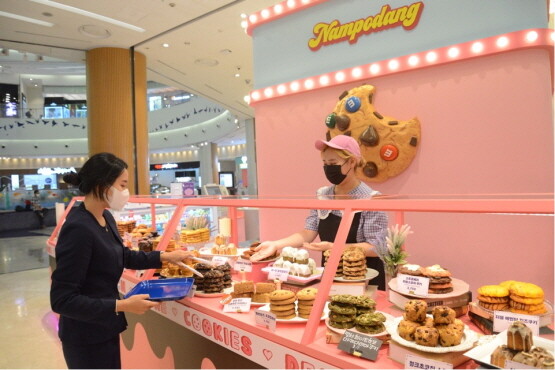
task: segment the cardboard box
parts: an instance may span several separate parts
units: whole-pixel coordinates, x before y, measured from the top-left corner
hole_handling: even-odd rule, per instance
[[[389,292],[389,301],[394,304],[399,308],[403,309],[407,301],[415,299],[420,299],[427,302],[428,306],[428,312],[431,312],[435,306],[440,306],[444,305],[450,307],[454,309],[461,307],[466,307],[472,300],[472,294],[470,291],[463,294],[459,296],[446,298],[421,298],[412,296],[404,295],[390,289]],[[465,309],[459,309],[458,316],[466,313]]]
[[[329,295],[343,294],[358,295],[365,295],[367,287],[367,281],[363,281],[361,282],[333,282],[330,289]]]
[[[488,319],[478,315],[471,311],[468,314],[471,321],[485,334],[489,335],[494,334],[493,329],[493,321],[489,320]]]
[[[421,351],[416,349],[403,346],[392,340],[391,340],[389,344],[389,350],[388,355],[391,359],[404,365],[405,363],[405,359],[407,354],[411,354],[417,356],[437,361],[440,361],[452,364],[454,368],[455,367],[469,360],[469,358],[463,355],[467,350],[458,352],[436,353],[432,353]]]

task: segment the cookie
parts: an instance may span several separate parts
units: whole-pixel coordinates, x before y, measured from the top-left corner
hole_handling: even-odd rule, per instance
[[[307,315],[311,313],[309,312],[312,312],[312,308],[307,308],[299,309],[298,307],[297,311],[299,314],[303,314]]]
[[[355,303],[356,307],[357,305],[357,309],[360,308],[372,308],[372,309],[376,307],[376,302],[371,298],[367,296],[356,296]]]
[[[268,303],[270,302],[270,298],[269,293],[255,293],[252,297],[252,302],[261,303]]]
[[[361,260],[361,261],[350,262],[346,261],[343,264],[343,266],[344,268],[348,268],[365,267],[365,261]]]
[[[513,284],[518,283],[522,283],[519,281],[512,280],[508,280],[500,283],[498,285],[502,286],[510,290],[510,288]]]
[[[437,289],[430,289],[428,290],[430,294],[444,294],[449,293],[453,291],[453,287],[447,287],[449,288]]]
[[[298,307],[300,307],[307,306],[312,307],[315,300],[299,300],[297,303]]]
[[[511,295],[515,295],[517,296],[529,298],[544,298],[544,292],[542,288],[534,284],[530,283],[515,283],[511,285],[509,290]]]
[[[430,281],[430,284],[444,284],[452,282],[452,278],[450,277],[428,277]]]
[[[431,284],[430,282],[429,287],[429,289],[435,290],[439,290],[448,288],[452,288],[454,286],[450,283],[440,284]]]
[[[270,310],[273,311],[287,311],[291,309],[295,309],[295,304],[277,305],[270,303]]]
[[[445,347],[449,347],[458,345],[462,342],[463,333],[456,328],[454,324],[449,324],[447,325],[441,325],[435,326],[439,334],[439,342],[440,346]]]
[[[288,316],[292,314],[294,315],[295,313],[295,309],[283,310],[274,311],[271,307],[270,312],[274,313],[278,317]]]
[[[480,301],[477,303],[482,307],[489,310],[505,310],[510,307],[509,306],[508,302],[496,303],[491,303]]]
[[[252,281],[245,281],[243,282],[235,283],[234,288],[234,292],[239,294],[244,293],[254,293],[255,289],[254,282]]]
[[[436,277],[450,277],[451,273],[446,269],[442,268],[440,265],[436,264],[436,265],[429,266],[424,269],[423,272],[425,276]]]
[[[398,272],[402,274],[416,276],[423,276],[422,268],[420,265],[414,264],[403,264],[405,265],[400,265],[399,268]]]
[[[318,289],[314,288],[306,288],[297,292],[297,299],[300,301],[314,301],[318,292]]]
[[[484,296],[493,297],[508,297],[509,295],[509,291],[507,288],[500,285],[486,285],[479,288],[478,289],[478,295],[484,297]]]
[[[340,329],[349,329],[354,327],[355,325],[354,321],[346,322],[340,322],[328,321],[328,324],[332,327]]]
[[[357,297],[352,295],[346,294],[341,294],[337,295],[334,295],[330,296],[330,298],[331,302],[335,302],[347,304],[354,305],[357,303]]]
[[[381,333],[385,331],[385,327],[383,323],[378,323],[380,324],[369,326],[364,326],[356,324],[355,325],[356,330],[362,333],[371,334],[376,334]]]
[[[422,322],[426,319],[427,303],[421,300],[410,300],[404,305],[405,311],[404,316],[406,320],[417,322]]]
[[[449,324],[454,323],[456,317],[456,313],[452,308],[445,306],[435,306],[432,311],[432,315],[434,320],[434,324],[438,325],[445,324]]]
[[[291,291],[287,290],[276,290],[270,293],[270,299],[273,301],[281,301],[293,298],[295,297],[295,293]]]
[[[287,299],[283,300],[279,300],[277,301],[272,299],[271,294],[271,292],[269,296],[270,298],[270,302],[274,305],[288,305],[293,304],[296,300],[296,298],[294,297]]]
[[[376,89],[373,85],[366,84],[346,91],[340,97],[339,101],[335,106],[332,113],[328,116],[326,125],[330,138],[347,132],[360,142],[361,154],[368,164],[364,169],[360,169],[357,174],[360,179],[367,182],[382,182],[403,172],[410,164],[416,155],[418,146],[420,142],[420,123],[417,118],[406,121],[399,120],[392,117],[380,114],[373,104],[373,98]]]
[[[524,314],[531,315],[540,315],[546,313],[547,311],[545,308],[536,310],[522,310],[511,307],[510,306],[509,310],[514,313]]]
[[[355,322],[358,325],[365,326],[369,326],[378,325],[386,321],[386,320],[385,316],[381,313],[369,313],[361,315],[360,315],[356,317]]]
[[[258,293],[270,293],[276,290],[276,285],[273,283],[267,283],[259,282],[255,284],[255,292]]]
[[[330,311],[329,316],[330,321],[341,322],[343,322],[354,321],[356,317],[355,315],[344,315],[333,312],[331,312]]]
[[[544,303],[543,302],[539,304],[532,305],[526,304],[511,300],[509,304],[511,308],[513,308],[526,311],[546,311],[546,308]]]
[[[297,317],[295,313],[290,314],[285,316],[276,316],[277,319],[284,320],[289,320],[294,318]]]
[[[400,321],[398,326],[397,331],[400,337],[406,340],[410,341],[414,341],[415,339],[414,335],[415,335],[416,328],[420,327],[422,325],[419,323],[408,320],[405,319]]]
[[[525,304],[533,305],[537,305],[543,303],[544,300],[542,296],[542,298],[532,298],[524,297],[512,294],[510,296],[510,300],[518,302]]]
[[[358,261],[365,260],[365,256],[362,252],[358,251],[349,251],[345,253],[344,252],[343,259],[345,263],[345,261],[349,262],[353,262]]]
[[[509,296],[501,297],[496,297],[484,296],[479,294],[477,297],[478,300],[483,302],[490,303],[508,303],[509,301]]]
[[[356,313],[356,309],[354,306],[348,305],[343,304],[335,302],[331,302],[327,305],[330,310],[330,311],[344,315],[355,315]]]
[[[439,334],[438,329],[424,326],[419,326],[421,327],[417,327],[414,335],[415,341],[418,344],[429,347],[437,347],[439,339]]]
[[[237,293],[233,292],[230,294],[232,298],[251,298],[253,297],[252,293]],[[254,299],[253,300],[254,302]]]

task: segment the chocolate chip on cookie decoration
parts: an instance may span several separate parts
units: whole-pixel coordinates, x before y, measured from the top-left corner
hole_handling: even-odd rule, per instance
[[[328,115],[325,121],[327,130],[326,135],[327,141],[337,135],[349,135],[358,140],[361,147],[361,152],[368,165],[360,170],[358,174],[362,180],[370,182],[382,182],[401,173],[406,170],[414,158],[421,140],[421,131],[419,119],[415,118],[403,121],[383,114],[376,109],[373,103],[373,98],[376,90],[374,86],[366,84],[342,93],[332,113]]]

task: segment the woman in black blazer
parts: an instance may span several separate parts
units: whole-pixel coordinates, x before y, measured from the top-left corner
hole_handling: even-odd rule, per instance
[[[121,368],[119,334],[126,329],[127,323],[123,312],[142,314],[159,303],[148,301],[148,295],[136,295],[129,298],[120,300],[117,285],[124,268],[137,269],[159,268],[162,261],[177,262],[187,258],[189,253],[182,250],[166,253],[156,251],[148,253],[133,251],[123,246],[114,218],[106,208],[117,210],[123,209],[129,197],[127,163],[110,153],[99,153],[91,157],[83,166],[79,173],[71,173],[64,176],[64,181],[77,186],[85,196],[84,202],[69,213],[61,229],[56,247],[56,268],[52,275],[50,298],[53,311],[60,314],[59,333],[66,362],[69,368]]]

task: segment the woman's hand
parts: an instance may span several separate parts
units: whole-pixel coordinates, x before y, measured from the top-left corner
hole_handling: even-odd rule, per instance
[[[176,251],[162,253],[160,256],[160,259],[163,263],[164,261],[176,264],[177,262],[181,262],[184,260],[193,256],[192,252],[180,249],[174,250]]]
[[[317,242],[313,243],[303,243],[303,248],[311,250],[320,251],[324,251],[332,248],[333,247],[333,243],[329,242]]]
[[[149,296],[148,294],[140,294],[138,295],[134,295],[126,299],[120,300],[117,301],[117,312],[128,312],[138,314],[143,314],[151,308],[158,306],[161,303],[148,300]]]
[[[278,250],[279,249],[277,243],[274,241],[267,241],[263,242],[255,248],[255,252],[250,258],[251,261],[259,261],[274,255]]]

